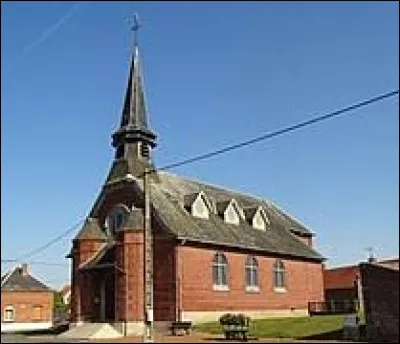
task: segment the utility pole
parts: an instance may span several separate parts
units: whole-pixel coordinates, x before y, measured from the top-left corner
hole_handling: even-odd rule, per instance
[[[145,295],[144,304],[145,327],[144,331],[143,342],[147,343],[154,342],[153,319],[153,239],[151,223],[151,209],[150,194],[151,188],[149,175],[151,172],[146,166],[143,177],[144,185],[144,210],[145,214],[144,219],[144,297]]]

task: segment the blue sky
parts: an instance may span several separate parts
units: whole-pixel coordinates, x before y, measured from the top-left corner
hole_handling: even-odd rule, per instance
[[[134,11],[139,12],[143,25],[139,38],[151,126],[159,136],[154,158],[158,167],[167,164],[290,125],[394,89],[399,86],[399,18],[397,2],[298,2],[101,2],[85,3],[60,2],[2,2],[1,128],[1,228],[1,259],[15,258],[48,242],[87,215],[105,179],[113,158],[110,135],[119,122],[132,46],[132,34],[129,29]],[[372,246],[380,259],[399,255],[399,137],[398,96],[355,111],[349,116],[341,117],[211,159],[182,167],[172,172],[270,199],[299,219],[316,233],[315,247],[327,257],[329,266],[355,263],[367,257],[366,247]],[[28,260],[64,264],[75,232]],[[69,265],[51,266],[32,264],[31,271],[55,288],[68,281]],[[2,272],[13,265],[1,263]]]

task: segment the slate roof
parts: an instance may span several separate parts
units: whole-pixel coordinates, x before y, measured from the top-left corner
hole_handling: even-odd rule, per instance
[[[243,209],[246,219],[249,220],[253,218],[256,213],[258,209],[258,207],[256,206],[253,206],[249,207],[244,207]]]
[[[99,225],[98,222],[97,218],[89,218],[91,217],[87,218],[84,224],[81,229],[76,236],[75,239],[106,239],[107,237],[106,235]]]
[[[223,214],[227,208],[230,202],[230,200],[225,200],[227,201],[221,201],[216,203],[216,207],[218,214]]]
[[[180,238],[199,242],[219,244],[229,246],[264,251],[297,257],[318,260],[325,260],[320,254],[294,236],[291,232],[296,231],[308,235],[313,235],[306,227],[277,207],[271,202],[234,191],[227,190],[219,187],[180,177],[163,171],[158,171],[159,183],[152,183],[151,197],[153,205],[159,219],[171,233]],[[225,223],[222,218],[216,214],[211,213],[209,219],[193,217],[185,208],[186,201],[184,197],[201,191],[204,192],[209,200],[214,203],[229,202],[233,197],[241,208],[262,206],[270,222],[266,231],[255,229],[245,221],[241,221],[239,225]]]
[[[48,287],[44,284],[32,276],[28,273],[24,275],[21,267],[17,267],[8,274],[4,275],[1,279],[1,291],[52,291],[52,289]]]

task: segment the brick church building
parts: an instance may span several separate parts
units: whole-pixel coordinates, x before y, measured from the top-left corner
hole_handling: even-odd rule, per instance
[[[269,201],[165,172],[157,171],[149,175],[150,183],[151,225],[153,246],[154,320],[156,326],[179,320],[190,320],[194,323],[216,319],[225,312],[243,312],[252,317],[306,315],[309,301],[323,301],[323,257],[313,249],[313,234],[304,225]],[[88,322],[109,322],[125,334],[142,333],[145,318],[144,305],[144,202],[143,173],[146,168],[154,169],[151,150],[156,147],[156,135],[149,126],[137,43],[135,43],[119,128],[112,135],[112,144],[115,149],[115,156],[107,178],[83,226],[73,240],[72,248],[68,256],[72,261],[72,287],[71,310],[72,321],[76,324]]]

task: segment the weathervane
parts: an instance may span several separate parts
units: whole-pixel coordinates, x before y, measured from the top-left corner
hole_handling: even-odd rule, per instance
[[[368,247],[365,248],[365,249],[369,254],[368,258],[368,262],[370,262],[374,261],[375,257],[374,256],[374,248],[370,246]]]
[[[141,26],[140,21],[139,23],[139,18],[137,13],[135,13],[133,19],[133,24],[132,28],[131,28],[134,33],[134,45],[137,45],[138,41],[138,31]]]

